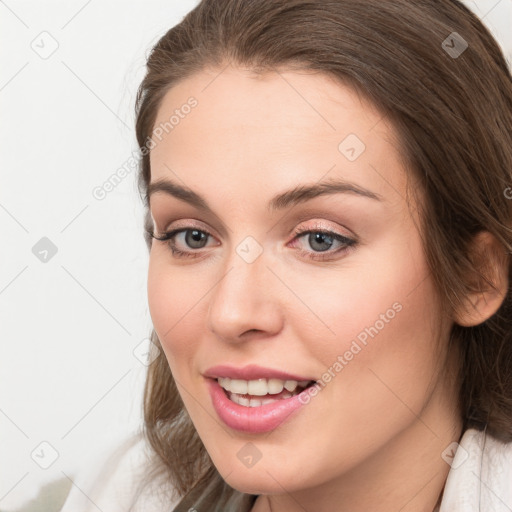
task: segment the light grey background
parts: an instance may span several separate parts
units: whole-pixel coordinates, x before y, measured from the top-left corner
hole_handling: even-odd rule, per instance
[[[0,135],[0,218],[2,229],[2,263],[0,267],[0,376],[0,510],[15,509],[35,496],[43,483],[75,474],[85,461],[109,448],[139,428],[141,420],[141,397],[146,368],[143,355],[151,325],[146,296],[147,251],[142,234],[142,205],[137,193],[135,169],[127,164],[135,148],[133,104],[137,87],[143,76],[146,53],[162,34],[181,19],[197,2],[192,0],[143,1],[83,0],[48,2],[0,0],[0,106],[1,110]],[[490,27],[512,61],[512,0],[479,0],[467,2]],[[124,165],[128,175],[102,199],[92,193]],[[39,241],[45,236],[58,250],[53,256],[47,241]]]

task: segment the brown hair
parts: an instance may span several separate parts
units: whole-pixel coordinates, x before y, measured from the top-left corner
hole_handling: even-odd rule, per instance
[[[419,183],[423,193],[422,230],[425,253],[437,288],[449,311],[455,311],[467,293],[475,288],[470,279],[479,270],[470,258],[469,245],[475,234],[486,229],[503,245],[510,267],[512,208],[505,190],[512,185],[512,79],[501,49],[477,16],[457,0],[277,0],[203,0],[177,25],[168,31],[153,47],[147,62],[147,73],[138,90],[136,105],[136,136],[142,149],[152,134],[159,105],[168,90],[182,80],[206,68],[221,68],[228,62],[261,72],[279,68],[315,70],[340,80],[371,101],[389,119],[399,135],[401,156]],[[488,433],[505,442],[512,441],[512,371],[511,294],[509,289],[498,312],[477,327],[453,326],[450,342],[460,353],[460,405],[463,416],[463,428],[487,429]],[[182,503],[193,503],[191,496],[210,496],[210,502],[221,502],[241,493],[232,489],[220,478],[183,405],[163,351],[149,368],[144,395],[144,424],[146,436],[157,455],[161,468],[180,496],[191,493]],[[146,193],[151,174],[148,150],[143,152],[138,185],[148,209]],[[152,222],[146,209],[146,243],[150,249]],[[459,56],[449,49],[464,49],[463,40],[469,45]],[[157,346],[159,341],[153,329],[152,337]]]

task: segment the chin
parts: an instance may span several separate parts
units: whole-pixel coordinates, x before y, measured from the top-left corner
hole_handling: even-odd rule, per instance
[[[268,494],[270,495],[283,493],[283,486],[288,491],[292,491],[296,489],[290,489],[288,485],[290,483],[286,481],[284,483],[278,482],[267,473],[254,476],[249,469],[244,475],[232,473],[228,475],[221,475],[228,485],[240,492],[250,494]]]
[[[250,468],[245,468],[237,459],[230,465],[225,464],[215,465],[221,476],[228,485],[240,492],[250,494],[283,494],[283,487],[288,492],[293,492],[299,490],[303,487],[304,481],[298,481],[296,471],[292,470],[288,473],[288,468],[284,467],[282,463],[277,460],[275,464],[265,465],[260,461],[254,466]],[[304,474],[301,479],[304,480]]]

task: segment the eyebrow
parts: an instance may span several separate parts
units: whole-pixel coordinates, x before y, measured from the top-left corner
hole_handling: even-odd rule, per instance
[[[354,183],[339,179],[335,180],[330,180],[309,185],[304,184],[274,196],[268,203],[267,208],[270,212],[284,209],[310,200],[317,197],[339,193],[347,193],[378,201],[384,200],[381,195],[371,191]],[[213,213],[212,209],[204,198],[189,188],[166,179],[161,179],[149,184],[146,196],[148,205],[152,195],[158,192],[162,192],[189,203],[201,210],[208,212]]]

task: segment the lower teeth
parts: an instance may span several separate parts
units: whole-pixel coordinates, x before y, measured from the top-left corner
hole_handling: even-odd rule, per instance
[[[293,393],[283,393],[281,397],[277,399],[275,398],[257,397],[259,398],[247,398],[247,396],[241,395],[234,393],[228,392],[228,398],[235,403],[242,406],[249,407],[258,407],[285,399],[289,398],[298,394],[302,390],[298,390]]]

